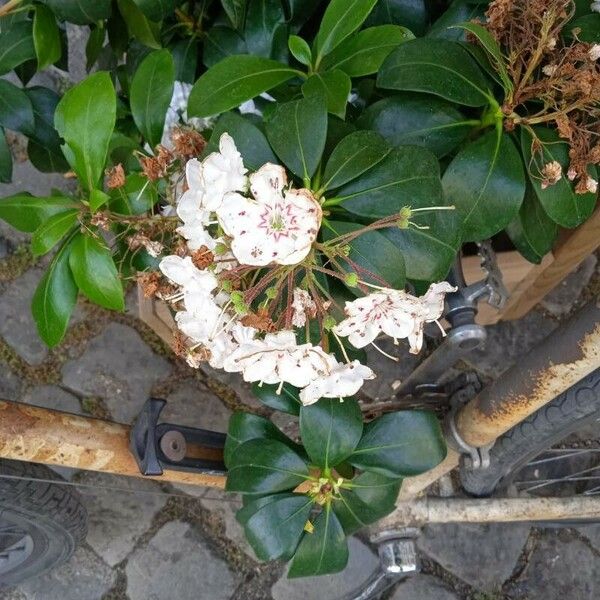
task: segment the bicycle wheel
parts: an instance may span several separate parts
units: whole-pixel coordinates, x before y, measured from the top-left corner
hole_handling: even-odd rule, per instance
[[[488,469],[476,470],[462,466],[460,476],[463,487],[468,493],[477,496],[488,496],[496,492],[519,496],[563,496],[600,494],[600,373],[597,369],[499,438],[490,453],[491,464]]]
[[[39,482],[32,479],[54,480],[61,481],[57,474],[45,466],[14,461],[0,460],[0,588],[11,586],[55,567],[69,559],[78,544],[84,540],[87,530],[87,514],[78,494],[73,488],[55,483]]]

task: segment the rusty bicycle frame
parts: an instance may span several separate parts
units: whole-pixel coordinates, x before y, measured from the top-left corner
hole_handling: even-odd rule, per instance
[[[598,300],[593,300],[510,369],[454,414],[454,438],[448,437],[448,453],[444,461],[433,470],[421,476],[404,479],[396,510],[377,525],[378,529],[388,529],[434,522],[553,520],[580,518],[600,518],[600,497],[504,499],[467,500],[458,498],[419,498],[425,488],[459,465],[460,448],[455,439],[474,449],[488,446],[504,433],[589,374],[600,367],[600,305]],[[0,401],[0,458],[24,461],[136,477],[143,477],[130,449],[130,426],[9,401]],[[150,477],[160,481],[218,488],[225,487],[226,476],[222,474],[193,472],[166,468],[163,473]],[[437,366],[427,361],[403,384],[408,387],[422,384],[426,377],[434,377],[448,367],[443,358]],[[463,340],[461,327],[473,327],[471,323],[460,323],[461,319],[435,354],[444,357],[446,349],[459,348]],[[199,459],[215,460],[215,448],[188,447],[186,453]]]

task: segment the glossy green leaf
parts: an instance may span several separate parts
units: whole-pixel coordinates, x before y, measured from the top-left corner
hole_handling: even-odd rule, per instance
[[[72,313],[77,300],[77,286],[73,278],[69,264],[69,258],[71,246],[68,240],[59,249],[37,287],[32,300],[31,310],[40,336],[48,346],[54,347],[63,339]]]
[[[387,477],[403,477],[419,475],[433,468],[446,457],[446,445],[437,416],[432,412],[413,410],[389,413],[375,419],[365,426],[363,436],[348,462],[361,469],[378,473]]]
[[[136,4],[148,19],[157,22],[162,20],[172,14],[177,6],[183,3],[183,0],[134,0]]]
[[[564,227],[573,228],[584,222],[591,215],[596,203],[597,195],[592,193],[576,194],[572,184],[566,176],[569,164],[569,145],[558,137],[558,133],[553,129],[542,127],[535,127],[533,131],[542,144],[542,151],[532,158],[531,144],[533,140],[532,136],[525,128],[521,128],[521,148],[531,184],[537,196],[545,211],[552,220]],[[541,170],[545,164],[555,161],[561,163],[563,175],[555,184],[549,186],[545,189],[541,188],[542,177]],[[596,179],[596,167],[591,167],[589,172]]]
[[[239,33],[233,29],[219,25],[215,25],[206,32],[202,57],[205,67],[212,67],[228,56],[244,55],[248,53],[246,43]]]
[[[510,93],[514,87],[506,69],[505,60],[502,54],[499,44],[486,28],[478,23],[470,22],[464,23],[457,26],[466,30],[476,37],[481,45],[488,54],[501,80],[506,93]]]
[[[531,185],[528,185],[523,203],[516,218],[506,228],[507,233],[519,252],[530,262],[540,263],[542,259],[552,248],[558,234],[558,226],[546,213],[540,203]]]
[[[38,70],[42,70],[54,63],[61,57],[62,51],[62,45],[58,26],[54,14],[47,6],[36,4],[33,23],[33,38],[35,51],[38,63]]]
[[[349,272],[358,272],[359,278],[371,284],[399,289],[403,288],[406,280],[405,262],[402,254],[396,245],[391,242],[379,231],[369,231],[360,235],[349,242],[343,242],[351,247],[347,260],[340,259],[340,264]],[[347,233],[360,230],[364,227],[358,224],[339,221],[329,221],[327,226],[323,228],[324,239],[331,239]],[[358,288],[351,288],[352,293],[358,293]]]
[[[351,81],[348,75],[340,70],[333,70],[323,73],[315,73],[309,77],[302,87],[302,92],[306,98],[316,95],[324,96],[327,107],[327,111],[343,119],[346,113],[346,107],[351,89]]]
[[[31,248],[34,256],[39,256],[47,253],[74,228],[78,221],[79,210],[75,209],[71,209],[50,217],[36,229],[31,238]]]
[[[3,128],[0,126],[0,183],[10,183],[12,179],[12,170],[13,164],[11,152]]]
[[[242,29],[243,26],[247,8],[248,0],[221,0],[222,5],[234,28],[238,29]]]
[[[404,26],[418,36],[424,35],[429,23],[429,16],[425,0],[379,0],[366,21],[366,25],[394,24]]]
[[[21,132],[27,134],[32,134],[34,130],[34,115],[32,106],[30,100],[25,92],[8,81],[0,78],[0,125],[8,129]]]
[[[302,64],[307,66],[311,64],[312,54],[310,47],[304,39],[295,35],[290,35],[288,41],[288,47],[293,56]]]
[[[189,116],[204,117],[219,114],[236,107],[242,103],[255,97],[290,79],[296,75],[296,71],[281,63],[265,58],[247,55],[228,57],[219,62],[202,75],[195,84],[190,95],[188,106],[188,112]]]
[[[5,74],[28,60],[35,58],[35,52],[33,40],[32,23],[28,21],[15,23],[6,29],[0,31],[0,75]]]
[[[104,192],[100,190],[95,189],[91,190],[89,198],[89,205],[92,212],[97,211],[100,207],[104,205],[110,200],[110,196]]]
[[[103,48],[105,37],[106,39],[106,31],[104,27],[94,26],[96,27],[90,27],[90,34],[85,48],[86,60],[86,70],[89,72],[98,59]]]
[[[331,0],[328,4],[315,40],[316,65],[318,65],[323,57],[327,55],[349,36],[360,27],[376,4],[377,0]]]
[[[308,477],[308,466],[301,457],[280,441],[268,439],[252,439],[241,444],[231,456],[226,485],[226,490],[248,494],[264,494],[293,489]]]
[[[418,145],[430,150],[439,158],[454,150],[479,123],[478,119],[470,119],[463,115],[453,104],[436,97],[406,92],[378,101],[367,108],[357,122],[360,128],[371,129],[379,133],[393,146],[408,145]]]
[[[355,179],[379,163],[390,153],[391,149],[383,137],[373,131],[358,131],[347,136],[336,146],[327,163],[323,178],[323,186],[325,190],[337,188]]]
[[[330,574],[338,572],[344,569],[348,561],[348,547],[345,534],[337,517],[328,504],[314,521],[314,530],[312,534],[307,534],[303,537],[291,563],[288,573],[289,578]]]
[[[0,218],[4,220],[12,226],[20,231],[27,232],[33,232],[49,218],[54,215],[69,210],[75,206],[74,201],[63,196],[35,197],[25,193],[22,193],[0,199]]]
[[[380,88],[430,93],[444,98],[450,101],[469,106],[482,106],[488,103],[488,86],[482,72],[466,50],[457,43],[442,39],[420,38],[403,43],[387,57],[378,73],[377,84]]]
[[[55,127],[67,145],[62,147],[65,156],[77,174],[82,185],[88,190],[97,187],[104,170],[110,138],[114,129],[116,116],[116,95],[109,74],[105,72],[99,72],[88,77],[67,91],[56,107],[55,116]]]
[[[108,18],[111,13],[111,0],[95,0],[92,2],[83,2],[79,0],[43,0],[44,2],[61,21],[68,21],[80,25],[84,25],[94,23]]]
[[[324,100],[321,96],[313,96],[299,100],[280,104],[276,108],[274,114],[266,124],[267,137],[272,147],[278,156],[295,175],[302,178],[307,178],[313,175],[320,161],[324,148],[327,131],[327,113]]]
[[[393,25],[382,25],[364,29],[346,40],[323,60],[323,69],[340,69],[351,77],[358,77],[368,75],[378,71],[386,57],[400,44],[414,38],[413,34],[404,27]]]
[[[343,461],[352,453],[359,441],[363,430],[362,414],[357,401],[353,398],[346,398],[343,402],[338,399],[324,398],[309,406],[303,406],[300,410],[300,432],[303,444],[312,462],[327,469],[332,468]]]
[[[309,517],[313,503],[312,499],[305,495],[295,494],[291,495],[283,494],[258,509],[247,521],[244,528],[248,541],[259,559],[265,561],[291,557],[296,549],[304,531],[304,527]]]
[[[142,44],[148,47],[157,49],[161,48],[160,33],[160,28],[158,24],[148,19],[133,0],[117,0],[117,4],[122,17],[126,24],[130,35]]]
[[[272,495],[262,496],[258,496],[242,495],[242,508],[236,512],[236,519],[243,527],[250,517],[260,508],[267,504],[283,497],[293,497],[294,493],[277,493]]]
[[[245,23],[244,36],[249,55],[260,56],[267,58],[274,58],[273,53],[274,39],[279,25],[284,24],[285,18],[280,0],[253,0],[249,2]]]
[[[464,29],[453,27],[458,24],[480,18],[484,16],[485,6],[481,4],[467,0],[454,0],[445,11],[432,25],[427,33],[427,37],[440,38],[455,41],[466,41],[466,33]]]
[[[286,10],[286,14],[289,18],[290,24],[297,29],[307,21],[315,11],[317,7],[321,4],[322,0],[283,0],[283,5]]]
[[[595,14],[584,15],[568,23],[563,31],[563,35],[569,39],[574,39],[573,30],[578,30],[577,35],[577,39],[583,42],[590,43],[600,43],[600,14],[595,13]]]
[[[188,83],[193,84],[196,78],[196,73],[199,51],[198,39],[194,38],[187,38],[176,42],[170,49],[173,59],[175,67],[175,80]]]
[[[218,151],[219,141],[222,134],[226,132],[234,139],[236,146],[243,157],[245,166],[252,170],[256,170],[269,161],[276,164],[277,160],[263,132],[246,118],[235,112],[229,112],[222,115],[216,122],[208,145],[206,149],[206,153]]]
[[[224,450],[225,465],[230,466],[232,455],[241,444],[249,440],[259,438],[266,438],[278,440],[293,449],[298,446],[284,434],[269,420],[253,414],[241,412],[236,412],[230,417],[227,437]]]
[[[252,386],[252,393],[264,404],[273,409],[293,415],[298,415],[300,411],[301,403],[298,390],[288,384],[283,385],[280,393],[276,393],[280,385],[272,385],[266,384],[260,385],[255,382]]]
[[[415,206],[422,204],[429,206],[439,206],[442,202],[442,191],[439,173],[439,166],[435,156],[425,149],[414,146],[404,146],[392,150],[384,160],[358,178],[347,184],[337,191],[335,202],[351,213],[364,217],[376,219],[393,215],[406,205]]]
[[[509,136],[499,131],[490,130],[476,140],[467,145],[457,154],[448,167],[442,179],[446,199],[448,203],[455,205],[462,222],[462,233],[463,241],[479,241],[490,237],[504,228],[517,214],[525,193],[525,179],[521,157]]]
[[[120,311],[124,310],[124,297],[123,286],[118,273],[111,253],[104,241],[88,234],[77,233],[73,241],[69,261],[72,273],[78,287],[89,300],[108,309]]]
[[[132,79],[130,91],[130,102],[133,119],[146,141],[153,147],[160,143],[162,136],[167,111],[173,94],[175,71],[173,59],[169,50],[164,49],[155,51],[146,56],[136,71]]]
[[[110,190],[110,209],[117,213],[127,215],[135,215],[145,213],[155,205],[158,200],[158,196],[156,188],[153,183],[149,182],[141,173],[132,173],[126,176],[126,182],[124,186]]]

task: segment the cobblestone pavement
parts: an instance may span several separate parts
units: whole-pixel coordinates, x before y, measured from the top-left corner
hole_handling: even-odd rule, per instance
[[[234,517],[238,499],[227,497],[221,492],[80,472],[60,472],[79,485],[90,517],[87,540],[66,565],[0,595],[5,600],[230,600],[335,600],[368,578],[378,562],[364,539],[352,538],[349,567],[340,575],[297,581],[286,580],[284,564],[260,565],[253,556]],[[166,346],[136,317],[135,292],[130,290],[125,314],[111,314],[81,301],[64,344],[50,351],[39,341],[29,311],[30,299],[45,262],[32,259],[25,236],[1,224],[0,228],[0,397],[18,401],[130,422],[150,393],[168,400],[165,417],[174,422],[225,431],[230,413],[242,405],[269,416],[238,379],[206,371],[196,371],[174,360]],[[400,584],[386,595],[386,600],[512,599],[517,600],[589,600],[600,597],[600,525],[558,530],[532,528],[527,525],[450,525],[425,527],[417,545],[423,562],[422,573]],[[488,377],[495,377],[540,339],[549,333],[581,298],[599,286],[600,272],[593,256],[539,308],[519,322],[491,327],[487,351],[474,357],[471,364]],[[0,186],[0,197],[24,188],[41,194],[64,182],[60,177],[39,177],[24,163],[16,166],[14,186]],[[372,399],[384,399],[392,394],[393,382],[404,375],[393,362],[377,367],[384,375],[366,389]],[[290,426],[290,418],[275,417],[279,426]],[[404,371],[413,367],[407,360]]]

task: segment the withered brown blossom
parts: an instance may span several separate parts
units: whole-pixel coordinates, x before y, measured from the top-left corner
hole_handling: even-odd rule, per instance
[[[169,167],[174,159],[173,153],[162,145],[158,145],[155,150],[155,156],[151,157],[145,156],[141,156],[139,159],[142,170],[144,174],[149,180],[154,181],[167,176]]]
[[[209,250],[209,248],[205,246],[201,246],[199,249],[192,253],[191,257],[193,263],[197,268],[201,270],[206,268],[214,263],[215,257],[213,252]]]
[[[125,177],[125,173],[121,162],[112,168],[106,170],[105,174],[107,177],[106,184],[109,189],[117,189],[124,186],[126,181]]]
[[[536,139],[533,125],[555,126],[558,134],[569,146],[568,178],[576,183],[576,193],[587,193],[595,189],[597,183],[588,173],[589,165],[600,163],[600,151],[594,150],[598,145],[600,133],[600,45],[582,42],[578,38],[579,30],[566,31],[575,12],[574,0],[493,0],[487,10],[485,27],[499,43],[505,58],[505,66],[513,88],[508,90],[502,106],[505,130],[512,131],[517,126],[526,127],[535,140],[532,145],[533,165],[538,165],[539,173],[543,185],[551,185],[556,179],[543,171],[544,159],[543,144]]]
[[[171,135],[171,139],[173,146],[173,152],[176,156],[185,160],[199,156],[205,148],[207,143],[205,139],[200,133],[193,129],[189,128],[181,128],[177,127],[172,130]]]
[[[244,326],[253,327],[261,331],[269,333],[276,331],[276,327],[275,324],[269,315],[267,310],[263,309],[259,309],[256,313],[249,313],[243,317],[242,316],[241,322]]]

